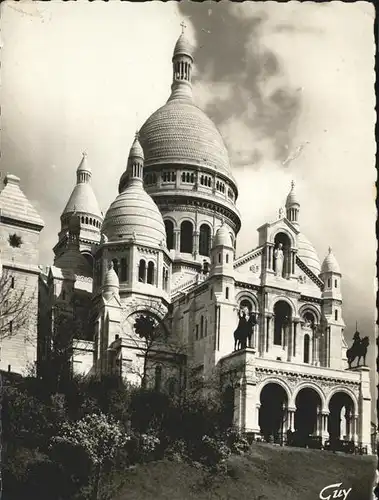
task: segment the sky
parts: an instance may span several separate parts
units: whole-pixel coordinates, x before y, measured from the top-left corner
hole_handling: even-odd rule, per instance
[[[376,274],[375,139],[374,6],[366,2],[286,3],[264,2],[202,2],[82,2],[2,2],[1,7],[1,155],[0,170],[20,176],[23,190],[39,211],[46,225],[41,235],[40,264],[52,264],[52,248],[57,240],[59,217],[75,183],[75,172],[84,150],[93,172],[93,186],[104,213],[116,196],[119,178],[125,168],[134,133],[155,110],[166,102],[170,92],[172,50],[181,31],[180,23],[185,20],[187,35],[195,45],[194,99],[219,128],[229,150],[234,175],[239,185],[238,206],[242,216],[242,228],[238,237],[237,254],[244,253],[257,245],[257,227],[276,218],[294,179],[300,203],[300,229],[313,243],[322,261],[331,245],[343,272],[344,315],[347,339],[351,338],[357,320],[361,333],[374,339]],[[371,359],[375,357],[375,344],[371,341]]]

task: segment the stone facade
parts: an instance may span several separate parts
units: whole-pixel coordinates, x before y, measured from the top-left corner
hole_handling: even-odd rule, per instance
[[[371,403],[368,367],[349,368],[345,339],[341,287],[342,274],[331,249],[321,265],[317,252],[299,227],[300,206],[294,184],[278,217],[258,228],[258,245],[245,254],[236,258],[235,249],[241,221],[237,206],[238,188],[233,176],[226,148],[216,127],[193,103],[191,85],[193,59],[190,45],[182,33],[174,50],[172,92],[168,102],[148,119],[137,135],[130,150],[127,167],[119,181],[119,194],[103,216],[91,187],[91,171],[84,156],[77,170],[77,182],[61,217],[61,229],[54,251],[54,265],[38,274],[38,235],[43,224],[39,221],[26,227],[1,217],[0,231],[4,269],[8,266],[21,275],[31,277],[28,286],[32,290],[39,282],[38,341],[38,365],[41,375],[46,375],[57,339],[66,347],[71,370],[86,375],[119,375],[132,383],[150,385],[171,393],[219,374],[223,389],[231,394],[234,402],[234,424],[241,429],[275,441],[290,431],[303,438],[316,435],[322,442],[340,439],[362,444],[370,450],[370,425]],[[22,331],[11,341],[6,356],[2,350],[1,363],[19,370],[26,361]],[[5,242],[16,225],[24,243],[20,248],[9,248]],[[37,304],[35,300],[27,332],[36,336]],[[355,345],[362,341],[356,333]]]

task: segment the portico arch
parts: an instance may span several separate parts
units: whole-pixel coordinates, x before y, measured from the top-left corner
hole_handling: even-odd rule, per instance
[[[305,444],[310,436],[316,436],[321,432],[319,426],[319,417],[323,403],[322,398],[319,393],[314,387],[308,386],[303,386],[297,393],[295,398],[296,413],[295,411],[294,426],[299,444],[303,443]]]
[[[356,413],[356,408],[354,399],[351,394],[344,390],[335,390],[329,399],[329,408],[328,429],[330,442],[332,443],[338,440],[345,440],[347,441],[354,440],[356,432],[356,421],[355,417]]]
[[[324,393],[320,387],[314,384],[308,382],[304,382],[297,386],[294,391],[291,399],[290,400],[290,406],[296,407],[296,399],[300,391],[304,389],[308,388],[314,391],[319,395],[321,402],[321,411],[324,411],[328,409],[328,406],[325,394]]]
[[[259,425],[261,433],[267,441],[274,440],[274,442],[278,442],[282,440],[285,431],[284,427],[286,422],[286,417],[289,398],[289,390],[278,380],[270,380],[265,382],[260,391]]]

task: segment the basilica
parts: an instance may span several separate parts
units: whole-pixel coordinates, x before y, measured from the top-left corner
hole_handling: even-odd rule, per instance
[[[238,191],[227,149],[217,128],[193,100],[191,82],[194,61],[192,47],[183,32],[175,45],[172,61],[173,75],[171,91],[167,102],[149,117],[132,141],[125,170],[120,176],[114,200],[104,213],[100,207],[91,184],[92,177],[101,173],[91,171],[90,160],[84,153],[76,172],[76,183],[62,212],[53,265],[44,268],[38,261],[38,242],[44,223],[22,191],[19,177],[7,174],[0,196],[0,226],[1,272],[11,279],[10,296],[22,287],[30,309],[26,323],[1,339],[1,369],[22,373],[28,364],[37,362],[38,370],[43,370],[54,348],[65,348],[72,372],[96,376],[116,374],[134,384],[146,384],[162,391],[177,392],[189,385],[195,387],[217,373],[234,403],[233,423],[237,428],[264,438],[277,440],[280,433],[313,436],[324,444],[334,439],[352,442],[370,448],[371,404],[369,370],[366,366],[351,368],[347,361],[341,289],[342,272],[330,247],[321,263],[314,247],[302,232],[300,195],[293,184],[282,188],[286,203],[277,217],[258,228],[258,245],[243,255],[236,256],[236,243],[242,220],[237,206]]]

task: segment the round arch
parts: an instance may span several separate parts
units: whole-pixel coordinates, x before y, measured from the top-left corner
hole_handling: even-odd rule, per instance
[[[187,221],[192,223],[195,232],[196,224],[195,219],[190,216],[187,213],[185,216],[184,214],[181,218],[177,219],[177,228],[181,228],[180,227],[182,223]],[[167,218],[166,216],[165,218]]]
[[[237,294],[236,298],[236,302],[239,304],[244,300],[246,300],[250,301],[253,305],[253,310],[255,309],[254,313],[259,311],[259,305],[257,297],[252,293],[248,291],[242,291]]]
[[[291,299],[284,295],[282,296],[276,296],[271,303],[271,312],[274,312],[274,308],[277,303],[282,301],[287,303],[290,307],[292,311],[292,317],[298,316],[297,315],[297,309],[295,304]]]
[[[289,397],[288,388],[282,382],[280,379],[265,379],[260,386],[259,395],[259,417],[258,422],[261,434],[263,435],[266,441],[283,442],[284,429],[286,409],[288,407]]]
[[[174,229],[178,228],[177,220],[172,216],[168,215],[165,215],[163,219],[164,221],[168,220],[167,221],[173,222],[172,223],[174,227]]]
[[[285,390],[287,397],[287,402],[291,401],[291,396],[292,394],[289,386],[281,379],[277,377],[269,377],[267,378],[266,378],[261,382],[257,385],[257,393],[260,395],[265,386],[269,384],[275,384],[279,385]]]
[[[353,391],[352,392],[349,388],[342,386],[337,386],[332,389],[328,395],[326,399],[326,408],[328,409],[330,405],[330,402],[333,396],[338,393],[343,393],[351,398],[353,402],[354,408],[354,413],[358,415],[358,401],[356,396]]]
[[[289,239],[291,244],[291,247],[295,248],[297,247],[295,239],[292,233],[287,229],[283,227],[281,227],[272,233],[269,239],[269,242],[273,244],[275,242],[275,238],[281,233],[285,234]]]
[[[321,319],[321,314],[318,308],[316,307],[311,304],[303,304],[299,309],[299,316],[304,317],[304,315],[308,312],[309,312],[314,315],[317,323],[319,324]]]
[[[292,395],[290,406],[295,407],[296,407],[296,399],[300,391],[304,389],[311,389],[318,393],[320,397],[322,404],[322,408],[321,406],[322,411],[324,411],[328,409],[327,403],[326,401],[326,397],[323,391],[316,385],[308,382],[304,382],[297,386],[295,388]]]

